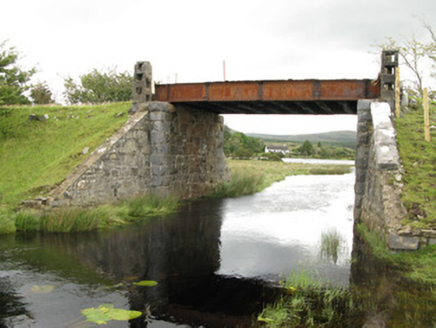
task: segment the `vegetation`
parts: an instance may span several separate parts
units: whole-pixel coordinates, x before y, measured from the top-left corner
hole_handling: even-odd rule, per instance
[[[301,145],[305,140],[309,141],[313,144],[320,142],[323,146],[342,147],[354,149],[356,148],[356,131],[335,131],[333,132],[329,132],[312,134],[296,135],[278,135],[256,134],[248,134],[248,136],[260,139],[266,143],[276,143],[281,144],[286,143],[290,145]]]
[[[298,273],[293,272],[285,281],[281,282],[285,294],[274,304],[268,306],[258,315],[258,321],[263,323],[268,327],[346,327],[353,316],[357,316],[361,312],[361,308],[358,303],[354,302],[351,293],[346,289],[331,286],[315,278],[307,272],[302,271]]]
[[[334,230],[323,233],[321,237],[321,248],[320,257],[324,260],[329,262],[331,261],[336,264],[339,257],[345,251],[344,246],[344,242],[343,238],[337,230]]]
[[[49,107],[0,107],[0,203],[7,204],[13,206],[27,198],[33,198],[45,193],[59,183],[80,163],[89,155],[83,153],[84,148],[89,147],[89,154],[109,136],[119,129],[126,121],[127,115],[116,117],[118,113],[126,113],[130,107],[130,103],[117,103],[98,106],[66,107],[55,106]],[[35,114],[39,116],[46,114],[49,119],[45,121],[29,121],[29,114]]]
[[[89,209],[87,208],[71,207],[61,208],[57,210],[40,211],[30,210],[21,210],[17,212],[9,210],[3,209],[0,215],[0,233],[29,232],[35,232],[39,231],[51,233],[74,233],[79,232],[101,230],[124,225],[149,217],[166,214],[173,212],[178,208],[179,204],[178,198],[174,197],[161,197],[154,195],[148,195],[129,200],[123,201],[118,204],[108,204]]]
[[[258,153],[263,153],[264,149],[264,145],[263,142],[255,138],[249,137],[242,133],[238,132],[234,132],[230,130],[226,125],[224,131],[224,146],[223,146],[226,157],[237,158],[243,158],[247,159],[253,157]]]
[[[41,105],[50,104],[54,103],[53,97],[52,93],[46,83],[39,83],[31,87],[30,93],[30,97],[32,98],[34,104]]]
[[[239,132],[234,132],[225,126],[224,135],[224,152],[226,157],[240,159],[248,159],[256,157],[265,160],[280,161],[285,155],[281,153],[264,153],[265,148],[265,144],[263,140],[257,137],[251,137]],[[306,135],[307,139],[293,143],[286,142],[291,150],[289,157],[294,157],[340,159],[355,159],[355,134],[353,134],[354,141],[351,141],[352,147],[343,147],[333,142],[334,134],[328,134],[331,142],[324,145],[319,140],[315,146],[309,139],[316,140],[316,137],[311,138],[312,135]],[[342,138],[341,132],[338,132],[338,139]],[[279,138],[288,136],[274,136]],[[264,137],[267,135],[259,135],[259,137]],[[346,137],[350,138],[347,133]],[[272,143],[277,145],[277,142]]]
[[[7,48],[5,41],[0,44],[0,105],[21,104],[30,104],[29,99],[24,94],[30,87],[30,80],[36,71],[34,68],[27,70],[22,69],[18,64],[19,54],[14,47]]]
[[[397,133],[398,148],[404,171],[403,178],[404,185],[402,195],[402,200],[408,211],[408,219],[402,222],[418,228],[436,228],[436,145],[434,141],[436,138],[436,129],[431,130],[432,142],[429,143],[424,140],[424,126],[422,109],[409,111],[395,122]],[[432,115],[430,125],[436,126],[436,117]],[[433,114],[436,106],[432,108],[431,113]]]
[[[428,33],[428,39],[424,41],[419,40],[414,37],[410,37],[401,42],[399,42],[389,37],[385,44],[377,46],[380,48],[385,49],[398,49],[402,60],[401,64],[407,68],[411,72],[415,79],[412,81],[406,81],[402,84],[408,91],[408,93],[414,97],[423,98],[423,90],[426,85],[426,79],[436,77],[435,71],[436,65],[436,33],[428,23],[424,22],[424,27]],[[432,63],[432,70],[425,69],[429,62]],[[435,98],[436,94],[430,92],[430,97]]]
[[[131,101],[133,96],[133,76],[127,72],[118,73],[115,69],[110,69],[105,72],[101,72],[95,69],[88,73],[80,76],[80,83],[76,83],[71,77],[65,78],[64,85],[66,90],[64,94],[67,100],[70,104],[87,103],[94,104],[106,102],[118,102]]]
[[[228,165],[231,172],[231,179],[228,183],[224,183],[217,191],[209,196],[216,198],[234,197],[256,193],[270,186],[272,183],[284,180],[286,176],[306,174],[316,174],[320,175],[327,174],[342,174],[349,173],[351,167],[343,165],[330,165],[308,164],[293,164],[281,162],[261,161],[228,160]]]

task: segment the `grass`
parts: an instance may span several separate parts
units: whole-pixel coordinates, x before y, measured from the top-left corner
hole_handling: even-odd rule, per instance
[[[394,267],[399,271],[401,271],[401,275],[409,280],[422,285],[426,285],[436,289],[436,245],[428,246],[426,248],[411,252],[403,252],[396,254],[389,251],[384,240],[384,238],[375,232],[370,232],[363,223],[356,225],[356,231],[371,248],[371,253],[377,258]]]
[[[119,112],[127,113],[131,103],[113,103],[95,106],[82,106],[66,107],[56,106],[28,107],[0,107],[0,168],[0,203],[14,206],[23,199],[35,197],[45,193],[66,177],[87,155],[82,153],[84,148],[89,147],[88,155],[107,138],[120,128],[127,119],[127,115],[116,117]],[[50,118],[45,122],[28,120],[30,114],[42,115],[47,114]]]
[[[404,186],[402,194],[402,200],[408,211],[408,218],[402,223],[405,225],[410,225],[417,228],[426,229],[436,228],[436,129],[431,130],[432,141],[429,143],[424,140],[424,122],[422,110],[411,110],[402,117],[395,120],[399,153],[404,170],[403,179]],[[430,111],[430,125],[436,125],[435,106]]]
[[[257,320],[267,327],[337,327],[348,326],[350,319],[360,313],[361,309],[357,302],[354,302],[351,294],[349,290],[342,288],[328,286],[328,283],[321,281],[307,272],[304,271],[300,272],[293,272],[285,281],[281,282],[284,294],[279,299],[276,303],[266,306],[258,316]]]
[[[326,232],[321,235],[321,245],[320,250],[321,248],[320,254],[321,258],[329,262],[331,261],[336,264],[341,254],[343,254],[345,246],[344,243],[345,242],[343,238],[337,230],[332,230]]]
[[[302,164],[298,164],[270,161],[240,160],[228,160],[228,165],[231,172],[231,180],[224,184],[209,196],[215,198],[235,197],[252,194],[261,191],[270,186],[275,182],[283,181],[288,176],[294,175],[325,174],[345,174],[350,172],[350,167],[345,165]]]
[[[166,214],[176,211],[179,205],[179,200],[175,197],[161,197],[153,195],[149,195],[142,197],[138,197],[131,200],[127,200],[115,205],[108,204],[89,209],[77,207],[66,207],[55,210],[45,211],[21,210],[17,212],[3,210],[0,214],[0,233],[6,233],[22,232],[24,233],[40,231],[50,233],[71,233],[109,229],[114,227],[121,226],[140,220],[154,216]]]

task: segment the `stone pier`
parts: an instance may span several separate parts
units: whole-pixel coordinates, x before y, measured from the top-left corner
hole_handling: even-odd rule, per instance
[[[145,102],[139,104],[127,123],[113,136],[92,153],[56,190],[51,205],[94,205],[113,202],[150,193],[179,196],[183,198],[194,198],[204,196],[230,177],[223,151],[223,120],[221,116],[201,110],[190,110],[163,102]]]

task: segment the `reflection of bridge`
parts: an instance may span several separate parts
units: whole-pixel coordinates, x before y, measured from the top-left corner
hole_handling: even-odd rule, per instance
[[[155,100],[169,102],[175,105],[182,105],[187,108],[198,109],[204,109],[219,114],[353,114],[357,114],[357,101],[363,99],[374,99],[380,97],[380,81],[376,81],[364,80],[292,80],[270,81],[252,81],[220,82],[156,85],[155,92]]]

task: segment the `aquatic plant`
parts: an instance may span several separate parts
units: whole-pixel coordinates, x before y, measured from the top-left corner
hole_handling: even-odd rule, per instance
[[[137,318],[142,315],[142,312],[129,310],[119,309],[114,308],[113,304],[103,304],[94,309],[94,307],[86,309],[81,310],[82,315],[86,316],[86,321],[95,323],[99,325],[102,324],[107,324],[110,320],[126,321]]]
[[[234,170],[231,175],[231,180],[222,184],[216,191],[208,196],[214,198],[233,198],[239,196],[253,194],[260,191],[264,182],[265,176],[263,172],[249,171],[243,170],[245,171]]]
[[[346,248],[345,241],[343,237],[339,233],[337,230],[331,230],[326,232],[322,233],[321,237],[320,254],[321,259],[328,261],[331,261],[336,264],[339,258],[344,252]]]
[[[350,291],[342,288],[328,286],[328,283],[322,281],[305,271],[300,272],[292,272],[288,278],[280,283],[286,289],[284,293],[274,304],[267,305],[258,316],[258,321],[268,327],[338,327],[347,322],[350,321],[350,317],[362,311],[357,302],[354,302]]]
[[[137,197],[123,201],[121,205],[127,207],[128,211],[128,215],[132,217],[142,217],[159,215],[163,214],[167,214],[173,212],[178,208],[179,204],[179,198],[170,194],[165,196],[152,194],[145,194],[147,195]]]

